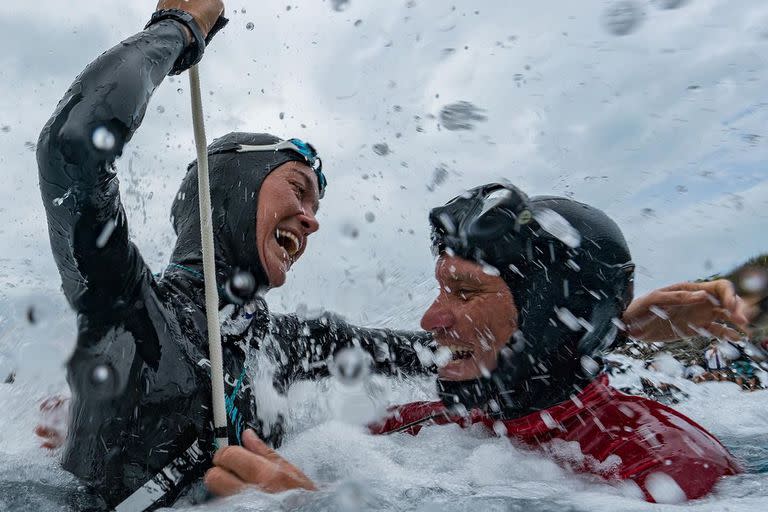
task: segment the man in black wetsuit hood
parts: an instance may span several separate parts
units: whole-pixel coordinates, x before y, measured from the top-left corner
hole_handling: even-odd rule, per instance
[[[535,446],[556,438],[580,444],[584,453],[602,464],[615,449],[624,462],[615,473],[621,479],[636,479],[643,485],[647,474],[664,466],[664,459],[677,457],[678,474],[688,478],[690,469],[711,464],[712,469],[686,484],[686,495],[693,499],[706,494],[721,476],[738,472],[738,464],[716,440],[688,419],[649,400],[632,397],[628,399],[635,408],[641,400],[648,413],[638,415],[622,412],[622,398],[609,389],[607,376],[600,375],[602,354],[625,337],[621,317],[632,301],[634,267],[626,241],[617,225],[599,209],[564,197],[529,197],[511,184],[493,183],[471,189],[430,212],[433,248],[438,257],[434,274],[439,285],[438,296],[422,316],[421,327],[431,332],[440,348],[437,388],[441,401],[419,401],[392,408],[384,418],[368,427],[373,434],[416,433],[428,425],[482,425],[499,435],[507,435],[520,443]],[[254,485],[267,492],[317,488],[314,482],[291,462],[259,441],[253,432],[245,432],[243,445],[218,449],[205,481],[211,492],[224,497]],[[667,448],[645,444],[647,431],[666,440]],[[712,305],[687,309],[688,314],[708,310]],[[701,451],[685,444],[698,437]],[[734,313],[738,313],[738,300],[729,301]],[[616,437],[614,432],[624,432],[627,437]],[[586,420],[578,415],[587,410]]]
[[[62,278],[63,291],[78,316],[78,341],[66,369],[72,397],[63,466],[93,487],[111,509],[143,510],[169,504],[209,466],[212,440],[210,381],[202,272],[196,164],[190,166],[172,207],[172,220],[178,239],[168,268],[158,277],[154,276],[129,238],[125,211],[120,200],[115,161],[140,125],[152,94],[166,75],[181,72],[200,57],[204,41],[224,9],[218,0],[162,0],[146,29],[101,55],[73,83],[40,134],[37,154],[42,196],[47,215],[52,251]],[[245,371],[247,348],[264,348],[283,361],[274,379],[279,388],[296,378],[324,375],[330,355],[355,340],[373,356],[376,372],[425,372],[412,347],[412,341],[428,342],[428,335],[358,329],[330,315],[306,322],[294,316],[270,316],[263,300],[255,292],[284,284],[286,270],[305,251],[307,237],[319,228],[314,215],[326,183],[315,149],[297,139],[285,141],[268,134],[232,133],[216,140],[208,147],[217,279],[221,291],[221,309],[229,305],[222,332],[229,441],[236,445],[247,427],[276,447],[282,438],[281,417],[262,419],[257,414],[258,393]],[[269,331],[269,346],[260,347]]]

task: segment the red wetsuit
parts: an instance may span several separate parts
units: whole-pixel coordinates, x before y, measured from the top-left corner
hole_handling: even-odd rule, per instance
[[[406,432],[415,436],[424,425],[458,424],[463,427],[480,422],[493,432],[502,433],[506,430],[507,436],[531,446],[541,445],[558,459],[579,470],[592,472],[610,479],[631,479],[639,485],[648,501],[653,501],[653,482],[669,478],[653,474],[662,473],[673,478],[689,500],[708,494],[722,476],[735,474],[741,471],[737,461],[716,438],[690,419],[663,404],[644,398],[624,394],[609,386],[607,376],[603,374],[572,399],[542,411],[511,420],[496,420],[475,409],[466,417],[450,416],[441,402],[416,402],[393,408],[390,416],[369,428],[375,434]],[[568,447],[557,440],[578,442],[583,458],[562,455],[569,452]]]

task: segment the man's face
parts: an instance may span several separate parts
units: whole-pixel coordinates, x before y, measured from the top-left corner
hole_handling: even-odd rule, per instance
[[[421,323],[422,328],[432,333],[438,345],[451,351],[452,359],[448,364],[439,369],[439,378],[453,381],[474,379],[495,369],[497,364],[497,354],[510,338],[517,328],[518,312],[509,288],[501,277],[486,274],[480,265],[457,257],[442,255],[437,261],[435,274],[440,288],[439,295],[423,316]]]
[[[295,261],[302,255],[306,248],[308,236],[319,229],[319,224],[315,217],[319,204],[319,191],[316,177],[311,168],[305,164],[291,161],[283,164],[270,173],[264,181],[259,192],[256,229],[257,247],[262,265],[268,277],[270,287],[278,287],[284,284],[287,272]]]

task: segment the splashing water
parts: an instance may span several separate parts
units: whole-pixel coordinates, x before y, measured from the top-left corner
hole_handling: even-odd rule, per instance
[[[116,225],[116,219],[111,219],[107,221],[103,227],[101,232],[95,242],[97,248],[101,249],[106,246],[111,236],[115,229]]]
[[[649,475],[646,480],[646,484],[648,491],[657,503],[668,504],[674,504],[686,502],[686,494],[672,477],[662,472],[656,472]]]
[[[431,192],[435,190],[439,186],[443,184],[447,180],[449,173],[445,167],[441,165],[441,166],[435,168],[432,176],[431,183],[427,185],[427,189]]]
[[[589,375],[596,375],[600,370],[600,364],[591,357],[586,355],[581,357],[580,362],[582,369]]]
[[[566,219],[556,212],[547,208],[541,208],[533,211],[533,216],[540,226],[544,230],[571,248],[578,248],[581,244],[581,235]]]
[[[618,36],[625,36],[635,31],[643,21],[645,14],[640,5],[631,0],[622,0],[614,3],[607,8],[603,16],[603,23],[606,29],[612,34]]]
[[[650,364],[651,368],[656,371],[662,373],[671,377],[680,378],[684,377],[685,368],[683,364],[681,363],[670,354],[666,353],[660,353],[654,358]]]
[[[377,384],[368,388],[359,385],[353,390],[334,379],[293,384],[286,397],[270,392],[272,361],[257,357],[248,360],[254,384],[263,390],[260,411],[286,415],[287,437],[279,452],[319,484],[320,491],[268,495],[252,490],[226,500],[210,502],[202,507],[181,503],[173,510],[219,512],[235,510],[263,511],[300,509],[309,512],[332,510],[409,510],[452,511],[481,510],[549,512],[563,511],[644,512],[648,510],[678,510],[644,502],[631,485],[606,483],[597,478],[573,471],[554,461],[551,455],[569,455],[575,466],[585,458],[575,443],[544,444],[541,451],[523,448],[506,439],[503,424],[494,425],[493,432],[477,426],[464,430],[455,425],[424,428],[417,437],[404,434],[372,437],[362,425],[365,416],[383,405],[435,399],[433,380],[428,378],[405,381],[371,377]],[[35,403],[26,390],[10,384],[0,384],[0,407],[9,412],[1,422],[7,434],[0,439],[0,509],[25,511],[61,510],[74,494],[86,496],[76,481],[58,467],[58,462],[41,451],[30,431],[41,420]],[[758,446],[768,440],[768,431],[763,412],[768,402],[768,392],[743,393],[730,384],[712,382],[698,386],[685,380],[681,385],[692,398],[676,407],[723,439],[729,448],[747,458],[748,467],[765,467],[768,454]],[[760,510],[766,498],[765,474],[751,468],[746,475],[724,479],[712,496],[685,505],[688,512],[707,512],[726,509],[737,512]],[[659,503],[677,503],[679,485],[661,473],[647,486]],[[630,379],[647,372],[639,361],[619,378]],[[19,490],[30,493],[30,499],[19,500]],[[547,424],[556,425],[554,418],[542,418]],[[720,407],[712,407],[715,398]]]
[[[345,10],[349,7],[350,3],[350,0],[332,0],[331,3],[332,7],[334,11],[341,12]]]
[[[349,239],[356,239],[359,237],[360,233],[359,229],[351,223],[346,223],[342,225],[341,230],[342,235]]]
[[[373,152],[380,156],[384,156],[389,155],[391,151],[387,143],[377,143],[372,146]]]
[[[765,292],[768,288],[768,272],[760,269],[748,269],[741,277],[739,281],[739,285],[746,293],[757,294]]]
[[[681,7],[688,3],[688,0],[654,0],[654,3],[661,9],[667,10],[676,9]]]
[[[555,313],[558,319],[564,324],[571,330],[575,332],[581,330],[582,326],[580,322],[572,312],[566,308],[555,307]]]
[[[336,354],[330,367],[331,374],[340,382],[347,386],[354,386],[365,382],[369,379],[370,373],[370,357],[359,348],[354,347],[343,349]]]
[[[479,122],[486,121],[488,117],[483,114],[484,110],[467,101],[460,101],[458,102],[446,105],[441,110],[439,116],[442,126],[449,131],[470,130],[474,129],[475,122]]]
[[[68,189],[63,196],[56,198],[52,199],[52,204],[55,206],[61,206],[67,198],[69,198],[72,194],[72,189]]]
[[[231,278],[227,280],[224,291],[227,299],[234,303],[242,303],[252,297],[256,289],[256,279],[249,271],[237,271]]]

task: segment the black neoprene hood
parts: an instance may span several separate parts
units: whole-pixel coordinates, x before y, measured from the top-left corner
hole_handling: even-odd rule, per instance
[[[518,330],[499,355],[498,366],[489,377],[463,382],[438,381],[438,387],[445,400],[462,402],[467,408],[483,405],[491,397],[503,396],[509,403],[508,409],[527,409],[543,401],[552,401],[571,389],[573,384],[584,377],[579,364],[582,357],[595,358],[616,340],[618,320],[632,299],[634,267],[627,244],[619,228],[605,213],[594,207],[563,197],[529,197],[514,185],[494,183],[472,189],[430,212],[433,247],[437,253],[447,253],[494,268],[510,288],[518,313]]]
[[[256,229],[259,191],[266,177],[279,166],[290,161],[305,162],[304,156],[292,151],[266,151],[239,153],[233,150],[240,145],[268,145],[283,141],[274,135],[255,133],[233,132],[215,140],[208,146],[211,198],[217,269],[228,278],[236,271],[246,271],[251,273],[259,286],[268,286],[268,279],[259,256],[256,243]],[[196,266],[202,261],[201,251],[197,172],[197,165],[195,160],[189,166],[171,209],[171,219],[178,238],[172,256],[172,262],[183,265]]]

